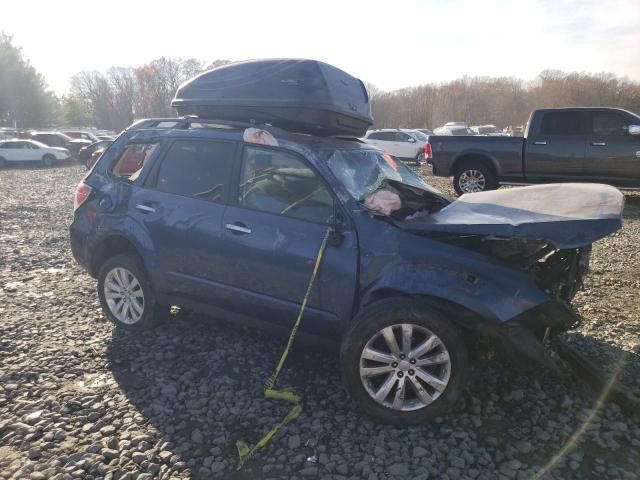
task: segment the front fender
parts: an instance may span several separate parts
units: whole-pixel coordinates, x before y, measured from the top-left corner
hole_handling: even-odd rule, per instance
[[[463,266],[459,264],[436,262],[432,263],[392,263],[378,270],[376,275],[363,287],[360,305],[365,305],[384,295],[384,292],[392,291],[396,294],[413,296],[417,295],[443,299],[466,308],[485,319],[501,323],[509,320],[537,306],[549,302],[549,297],[522,273],[505,268],[497,268],[493,265],[480,268],[471,262]]]

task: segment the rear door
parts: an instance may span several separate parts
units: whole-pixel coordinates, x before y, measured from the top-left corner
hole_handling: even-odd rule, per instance
[[[129,210],[136,220],[145,226],[156,253],[154,258],[164,290],[169,294],[184,298],[215,303],[228,294],[227,285],[230,265],[221,246],[221,225],[227,197],[231,168],[239,144],[232,142],[192,139],[175,139],[166,148],[154,165],[143,187],[134,188],[130,201]],[[136,146],[132,146],[131,151],[123,153],[121,160],[128,170],[132,161],[143,155]]]
[[[303,157],[288,151],[260,146],[245,145],[241,163],[235,176],[237,188],[224,215],[222,248],[229,266],[229,281],[235,289],[234,297],[229,300],[238,311],[288,327],[294,322],[314,266],[318,250],[336,211],[340,211],[329,187]],[[352,311],[356,287],[358,250],[355,229],[345,221],[341,229],[343,238],[339,245],[328,246],[309,300],[302,328],[319,335],[331,336],[340,334]]]
[[[585,175],[620,185],[640,183],[640,136],[629,135],[629,127],[633,122],[632,118],[621,112],[609,111],[592,111],[589,115],[589,134],[586,140]]]
[[[538,125],[526,140],[526,147],[524,167],[526,177],[547,178],[551,180],[583,176],[583,167],[585,152],[585,142],[586,138],[585,127],[586,121],[585,117],[586,113],[578,110],[568,110],[566,111],[555,111],[541,112],[542,118],[538,120]]]

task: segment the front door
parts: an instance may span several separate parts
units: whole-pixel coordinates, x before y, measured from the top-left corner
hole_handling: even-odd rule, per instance
[[[638,186],[640,182],[640,136],[629,134],[629,127],[634,121],[621,112],[601,111],[595,111],[590,114],[589,132],[586,142],[585,167],[585,175],[621,186]]]
[[[328,186],[302,157],[290,152],[272,148],[245,145],[240,167],[236,173],[237,188],[225,212],[223,222],[223,247],[227,262],[233,266],[229,280],[235,288],[235,306],[244,313],[288,327],[293,324],[307,287],[321,243],[330,224],[335,222],[335,212],[340,210]],[[327,246],[317,278],[314,284],[301,328],[315,334],[326,336],[340,335],[352,311],[357,277],[357,263],[358,253],[356,232],[345,220],[341,228],[342,241]]]
[[[534,177],[540,179],[549,178],[557,181],[566,178],[578,177],[582,175],[585,152],[585,142],[586,136],[584,128],[584,114],[579,111],[553,111],[544,113],[537,131],[526,139],[525,166],[525,174],[527,178]]]

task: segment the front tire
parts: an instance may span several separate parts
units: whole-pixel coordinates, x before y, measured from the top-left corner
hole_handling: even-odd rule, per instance
[[[155,293],[142,262],[137,255],[130,253],[123,253],[110,258],[101,266],[98,277],[98,292],[101,305],[107,317],[118,327],[127,330],[146,330],[156,325],[168,312],[170,307],[158,304]]]
[[[454,189],[458,195],[462,195],[466,193],[474,193],[484,191],[493,190],[497,188],[497,184],[496,175],[492,167],[481,161],[465,161],[457,168],[454,177]]]
[[[44,155],[44,156],[42,160],[43,164],[47,167],[52,167],[56,162],[56,156],[49,154]]]
[[[340,360],[343,379],[350,396],[366,414],[381,422],[402,425],[418,424],[448,411],[454,404],[462,392],[468,375],[468,354],[461,336],[455,327],[429,305],[418,300],[402,299],[390,299],[374,303],[361,311],[354,319],[342,341]]]

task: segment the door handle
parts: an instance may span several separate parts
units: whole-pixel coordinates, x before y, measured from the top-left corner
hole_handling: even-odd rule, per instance
[[[244,234],[249,234],[251,233],[251,229],[243,225],[239,224],[227,224],[226,223],[225,228],[231,231]]]
[[[536,141],[535,140],[534,145],[547,145],[547,142],[545,141]]]
[[[606,146],[606,142],[592,142],[591,145],[594,146]]]
[[[154,208],[147,205],[141,204],[139,204],[135,206],[135,208],[141,211],[149,213],[155,213],[156,211]]]

